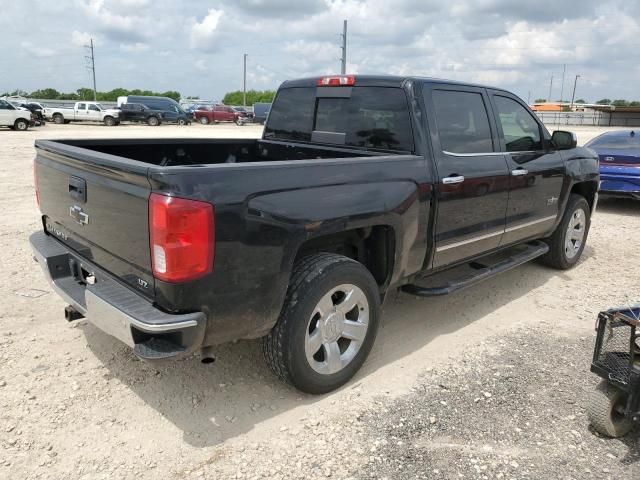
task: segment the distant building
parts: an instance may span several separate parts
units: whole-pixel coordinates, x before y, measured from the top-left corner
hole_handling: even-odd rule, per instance
[[[563,111],[563,104],[557,103],[545,102],[543,103],[537,103],[530,106],[533,111],[540,112],[559,112]]]

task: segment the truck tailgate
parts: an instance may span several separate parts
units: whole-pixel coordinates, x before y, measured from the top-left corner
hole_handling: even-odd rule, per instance
[[[36,141],[37,156],[34,165],[34,173],[45,230],[77,253],[80,259],[85,258],[133,287],[142,294],[150,298],[154,297],[154,281],[151,271],[148,219],[148,202],[150,187],[147,177],[148,166],[144,163],[52,141]]]

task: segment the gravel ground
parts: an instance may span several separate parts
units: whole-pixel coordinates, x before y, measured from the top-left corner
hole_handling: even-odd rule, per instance
[[[533,262],[450,297],[423,299],[398,293],[385,304],[381,329],[370,358],[355,379],[336,393],[314,397],[301,394],[279,383],[263,364],[257,341],[219,346],[214,365],[203,365],[194,357],[156,367],[137,361],[127,348],[83,321],[66,324],[62,314],[64,303],[46,284],[28,249],[27,236],[40,227],[32,186],[33,139],[38,138],[146,137],[253,137],[261,135],[260,128],[229,125],[178,127],[49,125],[27,132],[0,131],[0,198],[5,212],[0,217],[1,265],[0,297],[8,308],[0,312],[0,479],[46,479],[319,478],[499,478],[628,478],[639,475],[637,431],[625,440],[601,439],[589,431],[584,413],[585,395],[597,381],[588,371],[596,314],[603,308],[639,299],[637,270],[640,254],[633,239],[640,238],[640,205],[625,201],[601,201],[581,263],[569,272],[555,272]],[[582,143],[603,130],[575,128]]]

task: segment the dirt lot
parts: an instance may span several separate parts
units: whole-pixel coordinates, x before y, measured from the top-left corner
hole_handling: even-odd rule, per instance
[[[602,201],[593,220],[591,234],[581,262],[574,270],[559,273],[536,264],[525,265],[459,294],[427,300],[398,293],[385,304],[382,327],[371,356],[357,377],[337,393],[316,397],[303,395],[279,383],[263,364],[257,342],[243,342],[219,347],[214,365],[203,365],[195,357],[157,368],[136,360],[127,348],[83,321],[67,324],[63,317],[64,302],[50,291],[28,249],[27,236],[40,227],[32,186],[33,140],[39,138],[106,137],[260,136],[259,127],[203,126],[178,127],[49,125],[27,132],[0,131],[0,202],[4,205],[0,223],[1,261],[0,294],[5,308],[0,315],[0,478],[102,479],[243,478],[489,478],[538,479],[631,478],[640,474],[640,442],[637,431],[625,440],[601,439],[589,430],[585,415],[586,396],[597,381],[588,371],[596,313],[601,309],[639,299],[637,266],[640,262],[640,204],[623,201]],[[602,130],[574,128],[582,143]]]

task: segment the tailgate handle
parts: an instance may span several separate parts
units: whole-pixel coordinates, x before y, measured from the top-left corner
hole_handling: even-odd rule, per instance
[[[68,189],[70,196],[74,199],[84,203],[86,202],[86,181],[80,177],[70,176]]]

